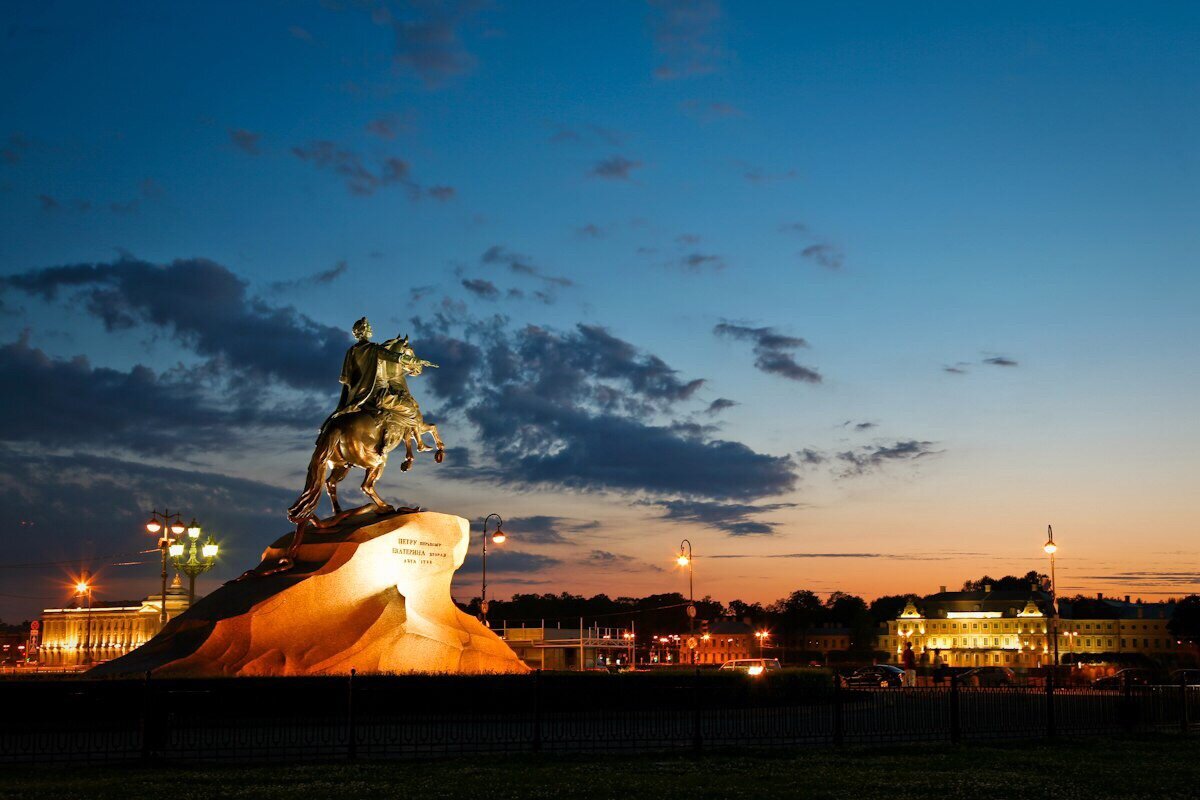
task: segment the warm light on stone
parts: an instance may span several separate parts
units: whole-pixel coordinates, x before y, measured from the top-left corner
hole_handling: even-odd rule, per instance
[[[148,670],[163,676],[301,675],[388,672],[498,673],[524,672],[528,669],[496,634],[452,604],[449,583],[467,553],[468,521],[452,515],[426,512],[383,516],[370,513],[329,531],[307,532],[291,571],[257,576],[224,585],[177,618],[145,646],[91,671],[98,675],[141,674]],[[290,533],[264,551],[263,565],[276,564],[291,542]]]

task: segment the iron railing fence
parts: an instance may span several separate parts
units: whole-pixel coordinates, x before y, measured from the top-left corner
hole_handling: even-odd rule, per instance
[[[804,680],[681,673],[600,677],[538,672],[525,676],[360,676],[316,678],[0,681],[0,763],[136,761],[157,762],[384,759],[469,753],[645,751],[737,746],[756,747],[1019,739],[1200,730],[1200,685],[1128,685],[1114,689],[1035,687],[962,687],[846,688],[836,679],[810,675]]]

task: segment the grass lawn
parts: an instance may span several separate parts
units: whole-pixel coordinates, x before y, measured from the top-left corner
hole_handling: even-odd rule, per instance
[[[500,800],[507,798],[746,798],[761,799],[784,797],[907,800],[1050,798],[1064,800],[1111,798],[1194,799],[1200,795],[1200,736],[1110,740],[1036,741],[1026,745],[905,746],[781,752],[707,752],[697,759],[688,755],[628,756],[485,756],[423,761],[250,767],[216,766],[203,768],[13,767],[0,772],[0,798],[53,798],[59,800],[237,798],[302,800],[395,797]]]

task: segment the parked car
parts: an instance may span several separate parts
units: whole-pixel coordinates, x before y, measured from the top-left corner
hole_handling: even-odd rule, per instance
[[[759,675],[766,671],[773,671],[781,669],[780,662],[776,659],[756,658],[758,659],[737,659],[726,662],[719,668],[723,671],[735,671],[744,672],[750,675]]]
[[[961,673],[958,677],[958,683],[962,686],[995,687],[1006,687],[1016,685],[1016,676],[1013,670],[1000,666],[985,666],[971,669]]]
[[[898,667],[887,665],[876,665],[869,667],[865,667],[857,669],[844,679],[844,684],[848,687],[899,687],[903,685],[904,671]]]
[[[1102,689],[1121,689],[1128,683],[1133,686],[1144,686],[1153,683],[1153,674],[1151,670],[1140,668],[1127,668],[1118,671],[1112,675],[1096,679],[1093,683],[1093,688]]]

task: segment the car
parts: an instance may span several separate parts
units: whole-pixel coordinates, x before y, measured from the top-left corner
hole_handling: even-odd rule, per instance
[[[1093,681],[1092,688],[1103,689],[1121,689],[1127,684],[1131,686],[1143,686],[1152,684],[1153,674],[1150,670],[1142,668],[1127,668],[1118,671],[1112,675],[1099,678]]]
[[[985,666],[971,669],[960,674],[957,679],[960,686],[995,687],[1006,687],[1015,685],[1017,681],[1014,671],[1006,667],[998,666]]]
[[[897,667],[889,665],[876,665],[857,669],[842,680],[847,687],[899,687],[903,685],[904,671]]]
[[[767,671],[773,671],[781,669],[780,662],[776,659],[756,658],[758,659],[737,659],[726,662],[719,669],[723,671],[739,671],[753,676],[760,675]]]

